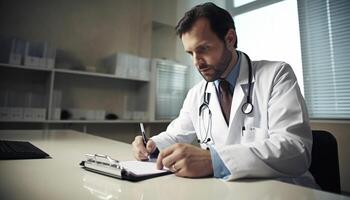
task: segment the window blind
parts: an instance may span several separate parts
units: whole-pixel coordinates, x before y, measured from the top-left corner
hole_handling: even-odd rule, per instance
[[[303,69],[305,98],[309,111],[310,118],[315,119],[350,119],[350,13],[350,0],[298,0],[298,8],[300,29],[301,45]]]
[[[188,78],[187,76],[189,69],[187,66],[176,64],[172,62],[163,61],[157,63],[157,78],[156,101],[156,119],[173,119],[178,116],[180,110],[183,104],[183,100],[184,100],[188,90]]]

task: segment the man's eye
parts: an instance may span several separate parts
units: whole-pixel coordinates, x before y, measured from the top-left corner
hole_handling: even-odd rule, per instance
[[[199,49],[200,52],[204,52],[208,51],[209,47],[208,46],[204,46]]]

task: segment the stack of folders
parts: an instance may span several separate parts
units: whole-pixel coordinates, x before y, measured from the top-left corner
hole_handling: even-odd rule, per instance
[[[100,72],[105,73],[114,74],[119,77],[124,77],[142,80],[149,80],[150,78],[150,59],[129,54],[123,53],[117,53],[109,56],[101,60],[101,64],[100,65],[99,70],[103,70]]]
[[[54,66],[56,53],[56,49],[48,44],[47,42],[31,42],[27,41],[26,44],[25,48],[24,65],[29,66],[39,67],[48,68],[53,68]]]
[[[49,68],[53,68],[55,64],[56,52],[56,48],[46,42],[39,41],[37,42],[31,41],[27,41],[22,39],[11,37],[0,37],[0,63],[15,65],[21,65],[35,67]]]
[[[3,89],[5,90],[0,91],[0,121],[42,121],[46,119],[46,113],[47,109],[45,107],[45,103],[46,95],[42,93],[38,92],[27,92],[19,90],[7,89]],[[33,85],[33,90],[37,89]]]
[[[160,170],[156,169],[156,163],[149,161],[120,161],[113,159],[109,156],[98,154],[86,154],[86,160],[82,161],[80,164],[84,169],[101,174],[108,176],[114,177],[120,179],[132,181],[139,181],[160,176],[169,174],[172,172],[166,169]]]
[[[17,38],[9,38],[1,37],[0,40],[0,62],[14,65],[20,65],[24,62],[21,61],[24,59],[25,44],[25,41]]]

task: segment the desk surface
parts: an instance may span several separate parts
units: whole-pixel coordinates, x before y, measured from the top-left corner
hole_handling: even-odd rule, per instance
[[[95,136],[74,131],[12,131],[0,131],[0,139],[19,140],[29,141],[48,153],[53,159],[25,160],[0,160],[0,199],[52,199],[148,199],[222,199],[282,199],[286,200],[305,199],[315,199],[350,200],[350,198],[338,195],[284,183],[272,180],[247,180],[226,182],[213,178],[194,179],[182,178],[171,175],[156,178],[134,183],[100,175],[81,169],[78,163],[84,159],[84,153],[96,153],[107,154],[114,158],[122,160],[128,160],[132,159],[131,145]]]

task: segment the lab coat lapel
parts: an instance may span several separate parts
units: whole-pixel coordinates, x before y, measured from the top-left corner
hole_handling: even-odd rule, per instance
[[[246,96],[248,92],[248,85],[249,68],[248,61],[246,57],[243,53],[240,53],[241,59],[240,68],[240,72],[235,85],[234,92],[232,100],[230,118],[229,128],[231,133],[231,129],[235,129],[238,127],[231,127],[236,124],[236,125],[241,124],[241,120],[243,120],[244,115],[241,110],[242,103],[243,104],[246,100]],[[252,87],[255,80],[253,70],[252,72]]]
[[[209,106],[212,112],[212,127],[213,125],[212,130],[213,130],[212,135],[215,141],[215,143],[224,143],[226,138],[228,134],[228,127],[224,118],[223,114],[221,110],[220,103],[217,94],[215,86],[213,83],[209,83],[208,86],[208,90],[211,94],[211,98],[209,104]]]

